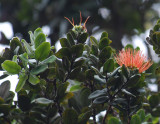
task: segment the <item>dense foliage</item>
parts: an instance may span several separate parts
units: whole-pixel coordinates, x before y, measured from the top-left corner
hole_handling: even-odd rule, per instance
[[[144,123],[146,124],[157,123],[160,115],[160,109],[159,105],[160,101],[160,93],[151,94],[148,88],[145,79],[150,74],[143,72],[152,64],[150,61],[146,61],[144,56],[136,53],[140,51],[139,48],[134,48],[130,45],[127,45],[124,50],[133,59],[125,58],[126,62],[120,61],[123,65],[119,66],[119,58],[124,56],[120,55],[116,57],[116,50],[109,45],[113,42],[109,38],[108,33],[103,32],[98,40],[94,36],[87,37],[89,36],[84,26],[80,25],[74,25],[73,29],[68,32],[65,38],[60,38],[59,40],[62,47],[57,51],[55,51],[55,47],[50,45],[50,43],[45,41],[47,36],[43,33],[41,28],[37,28],[34,32],[29,31],[30,41],[26,42],[24,39],[20,39],[17,37],[12,38],[10,42],[10,48],[6,48],[0,57],[1,69],[5,70],[4,74],[0,78],[3,79],[10,75],[18,75],[19,81],[15,89],[18,98],[17,101],[13,101],[15,93],[10,91],[10,82],[8,81],[3,82],[0,87],[0,123],[5,124],[29,124],[27,123],[36,124],[95,124],[99,123],[104,124],[139,124]],[[139,61],[142,62],[139,67],[137,59],[133,65],[133,63],[135,56],[139,55]],[[96,116],[103,111],[105,111],[105,115],[100,115],[97,119]],[[159,31],[159,27],[158,28],[154,31]],[[150,39],[154,40],[151,35]],[[89,39],[89,44],[86,43]],[[159,26],[159,21],[157,24]]]

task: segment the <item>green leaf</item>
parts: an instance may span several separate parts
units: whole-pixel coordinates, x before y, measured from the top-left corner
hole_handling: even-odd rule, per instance
[[[55,55],[53,55],[44,60],[39,63],[41,64],[45,64],[52,63],[57,59]]]
[[[19,57],[22,61],[24,67],[26,68],[27,66],[28,61],[29,62],[28,58],[28,54],[26,52],[20,55],[19,56]]]
[[[125,46],[125,50],[129,49],[134,50],[134,48],[132,44],[128,44]]]
[[[114,69],[114,60],[112,59],[109,59],[104,63],[103,70],[104,73],[112,72]]]
[[[70,90],[71,92],[76,91],[81,89],[83,87],[79,84],[77,85],[75,85],[70,88]]]
[[[140,78],[142,76],[140,74],[136,74],[136,75],[131,76],[127,84],[128,84],[128,86],[132,87],[133,85],[134,87]]]
[[[101,50],[105,47],[112,43],[112,42],[109,38],[105,37],[101,39],[99,43],[99,49]]]
[[[90,39],[91,43],[95,45],[96,46],[98,46],[98,41],[94,38],[96,37],[91,36]]]
[[[4,70],[11,74],[18,74],[20,72],[21,68],[21,66],[20,66],[15,62],[9,60],[5,60],[1,65],[3,69]]]
[[[36,98],[38,99],[34,99],[31,103],[36,103],[46,105],[53,103],[53,101],[45,98]]]
[[[34,37],[36,38],[40,33],[44,33],[43,32],[41,28],[37,28],[34,32]]]
[[[19,46],[19,50],[18,50],[20,54],[23,53],[23,48],[21,43],[18,37],[14,37],[11,39],[10,46],[11,51],[14,51],[17,47],[18,46]]]
[[[46,37],[45,34],[41,33],[39,33],[37,37],[36,36],[34,41],[35,45],[35,49],[44,42],[46,41]]]
[[[62,63],[65,70],[69,71],[70,69],[71,64],[67,57],[63,57],[62,59]]]
[[[48,65],[46,64],[42,65],[40,65],[32,69],[30,73],[34,74],[32,75],[37,75],[38,74],[45,71],[48,67]]]
[[[80,43],[84,44],[86,41],[88,37],[88,33],[84,33],[80,35],[78,41],[78,43]]]
[[[96,104],[100,104],[105,103],[109,100],[107,96],[101,96],[99,97],[95,99],[94,99],[93,103]]]
[[[158,94],[154,94],[150,97],[149,98],[149,103],[152,108],[156,107],[160,102],[160,96]]]
[[[73,109],[66,109],[63,113],[63,117],[62,115],[63,119],[63,123],[66,124],[77,124],[78,120],[78,116],[77,112]]]
[[[26,51],[31,58],[34,58],[34,52],[30,45],[23,39],[20,41],[22,41],[26,50]]]
[[[141,122],[143,122],[145,118],[145,111],[142,109],[140,109],[137,113],[139,116],[141,120]]]
[[[132,116],[131,120],[131,124],[141,124],[141,120],[139,116],[136,114]]]
[[[89,111],[84,113],[83,113],[78,116],[78,124],[86,124],[90,117],[91,117],[92,113]]]
[[[47,58],[50,52],[50,43],[48,42],[43,42],[35,51],[35,56],[36,60],[42,61]]]
[[[54,55],[57,57],[61,59],[66,56],[67,58],[68,56],[68,60],[71,56],[71,52],[69,48],[64,48],[66,47],[62,48]]]
[[[31,45],[34,45],[34,40],[35,38],[33,33],[32,32],[32,31],[27,32],[29,33],[30,37]]]
[[[160,67],[157,67],[155,71],[155,74],[158,75],[160,74]]]
[[[130,96],[137,97],[135,95],[125,89],[122,89],[122,92]]]
[[[66,82],[62,84],[58,84],[57,89],[57,97],[61,99],[63,99],[64,96],[65,98],[65,93],[69,84],[69,82]]]
[[[94,99],[100,96],[108,95],[107,94],[107,89],[106,88],[102,90],[97,90],[93,92],[89,95],[88,99]]]
[[[102,75],[98,69],[93,66],[91,66],[91,67],[99,77],[104,79],[106,77]]]
[[[25,83],[28,78],[28,75],[24,73],[20,73],[19,77],[19,81],[16,87],[15,91],[18,92],[22,89]]]
[[[6,80],[8,81],[4,81],[0,86],[0,97],[4,99],[9,95],[10,85],[10,81]]]
[[[77,75],[78,77],[81,70],[81,67],[77,67],[73,69],[70,74],[69,78],[72,79],[76,79]]]
[[[65,38],[61,38],[60,41],[61,46],[64,47],[71,47],[71,45],[67,39]]]
[[[123,75],[127,78],[129,77],[129,71],[125,65],[122,66],[122,71]]]
[[[98,47],[94,45],[92,45],[91,48],[91,54],[92,54],[96,56],[98,56]]]
[[[100,61],[105,62],[107,58],[108,59],[111,57],[112,53],[112,48],[110,46],[106,46],[108,47],[103,48],[101,52],[100,53],[99,57]]]
[[[108,38],[108,33],[107,32],[103,32],[101,35],[100,41],[101,40],[104,38]]]
[[[84,45],[80,43],[81,44],[75,45],[73,45],[71,49],[72,53],[73,56],[77,58],[81,56],[82,56],[83,51],[84,47]]]
[[[12,59],[12,61],[17,63],[17,55],[14,55]]]
[[[38,84],[40,81],[40,79],[36,76],[30,73],[29,78],[29,82],[34,85]]]
[[[71,46],[76,44],[75,43],[73,36],[72,37],[71,33],[67,33],[67,39],[71,45]]]
[[[111,117],[108,121],[108,123],[106,124],[122,124],[119,119],[115,117]]]

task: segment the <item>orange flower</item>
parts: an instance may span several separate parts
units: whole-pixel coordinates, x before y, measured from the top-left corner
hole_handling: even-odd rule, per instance
[[[128,48],[127,50],[121,50],[118,55],[115,56],[115,59],[117,63],[121,66],[124,64],[125,66],[130,68],[133,69],[135,68],[139,70],[139,73],[141,73],[149,68],[152,64],[151,60],[149,59],[148,61],[147,58],[143,53],[142,55],[142,51],[138,50],[133,50]]]

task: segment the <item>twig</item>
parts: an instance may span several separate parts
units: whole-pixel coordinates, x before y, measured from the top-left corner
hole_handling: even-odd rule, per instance
[[[102,124],[105,124],[105,121],[111,108],[111,105],[109,105],[108,110],[107,108],[106,113],[103,119],[103,120]]]

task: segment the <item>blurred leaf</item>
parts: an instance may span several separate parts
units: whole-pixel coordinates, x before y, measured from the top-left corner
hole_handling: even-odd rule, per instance
[[[102,40],[104,38],[108,38],[108,33],[107,32],[103,32],[101,35],[100,40]]]
[[[123,64],[122,68],[122,72],[125,77],[128,78],[129,76],[129,71],[125,65]]]
[[[156,76],[157,75],[160,74],[160,67],[157,67],[155,71]]]
[[[8,81],[4,81],[0,86],[0,98],[1,96],[4,100],[9,94],[10,86],[10,81],[6,80]]]
[[[141,120],[139,116],[136,114],[132,116],[131,120],[131,124],[141,124]]]
[[[44,33],[43,32],[41,28],[37,28],[34,32],[34,38],[36,38],[40,33]]]
[[[29,78],[29,82],[34,85],[38,84],[40,81],[40,79],[36,76],[31,73],[30,72]]]
[[[10,105],[6,104],[0,104],[0,112],[4,114],[4,116],[7,116],[9,114],[11,107]]]
[[[160,102],[160,96],[158,94],[154,94],[150,97],[149,98],[149,103],[152,108],[156,107]]]
[[[96,56],[98,56],[98,47],[94,45],[92,45],[91,48],[91,54],[92,54]]]
[[[17,47],[18,46],[19,46],[19,50],[18,50],[20,54],[24,52],[23,51],[22,45],[18,37],[13,37],[10,42],[10,47],[11,51],[14,51]]]
[[[82,56],[83,51],[84,47],[83,44],[79,43],[81,44],[73,45],[71,49],[73,56],[77,58],[81,56]]]
[[[0,80],[5,78],[9,76],[10,75],[5,74],[0,76]]]
[[[95,45],[96,46],[98,46],[98,41],[94,38],[96,37],[90,36],[90,39],[91,43]]]
[[[94,70],[90,69],[86,70],[85,73],[86,79],[90,80],[94,80],[94,75],[96,74]]]
[[[112,59],[109,59],[104,63],[103,70],[104,73],[112,72],[114,69],[114,60]]]
[[[67,39],[71,45],[71,46],[76,44],[75,43],[75,42],[72,35],[70,34],[72,33],[67,33]]]
[[[59,99],[63,99],[64,96],[65,98],[65,93],[69,84],[69,82],[66,82],[62,84],[58,84],[57,89],[57,96]]]
[[[119,119],[115,117],[111,117],[108,121],[108,124],[122,124]]]
[[[106,88],[102,90],[97,90],[93,92],[89,95],[88,99],[95,99],[95,98],[100,96],[107,95],[107,89]]]
[[[90,112],[86,112],[81,114],[78,116],[78,124],[86,124],[90,117],[91,117],[92,113]]]
[[[23,111],[28,111],[30,108],[31,107],[29,95],[28,97],[27,94],[21,93],[21,90],[18,94],[18,107]],[[26,93],[26,92],[25,91],[25,93]]]
[[[93,66],[91,66],[91,67],[100,78],[105,78],[99,71],[98,69]]]
[[[11,74],[18,74],[20,72],[21,68],[21,66],[20,66],[15,62],[9,60],[5,60],[1,65],[4,70]]]
[[[20,73],[19,76],[19,80],[17,85],[15,91],[18,92],[22,89],[25,83],[28,78],[28,77],[29,76],[24,73]]]
[[[76,79],[76,77],[78,77],[81,70],[81,67],[78,67],[74,68],[71,72],[69,76],[70,79]]]
[[[109,59],[111,57],[112,53],[112,48],[110,46],[106,46],[108,47],[103,48],[101,52],[100,53],[99,58],[101,62],[102,60],[103,64],[106,60],[107,59]]]
[[[66,38],[61,38],[60,41],[61,46],[64,47],[71,47],[70,43],[69,42]]]
[[[71,64],[67,57],[63,57],[62,60],[63,68],[67,70],[68,72],[70,69]]]
[[[95,99],[94,99],[93,103],[96,104],[101,104],[106,102],[110,99],[106,96],[101,96],[99,97]]]
[[[53,101],[45,98],[36,98],[38,99],[34,99],[31,103],[36,103],[46,105],[53,103]]]
[[[122,89],[122,92],[130,96],[137,97],[135,95],[125,89]]]
[[[88,35],[88,33],[83,33],[79,36],[78,43],[80,43],[84,44],[86,42]]]
[[[66,124],[77,124],[78,120],[78,116],[77,112],[73,109],[66,109],[63,113],[63,123]]]
[[[57,59],[55,55],[53,55],[44,60],[39,63],[41,64],[46,64],[51,63],[55,61]]]
[[[99,43],[99,49],[101,50],[107,46],[113,42],[109,39],[109,38],[105,37],[101,39]]]
[[[134,50],[134,48],[132,44],[128,44],[125,46],[125,50],[129,49]]]
[[[34,58],[34,52],[30,45],[23,39],[20,41],[22,41],[26,50],[26,51],[31,58]]]
[[[64,48],[66,47],[62,48],[54,55],[57,57],[61,59],[66,56],[66,57],[70,58],[71,54],[71,52],[69,48]]]
[[[46,37],[45,34],[41,33],[39,33],[38,36],[36,36],[34,41],[35,47],[36,50],[38,46],[39,48],[39,44],[40,45],[44,42],[46,41]],[[44,48],[44,50],[45,50],[45,49]]]
[[[142,109],[140,109],[137,113],[139,116],[141,120],[141,122],[143,122],[145,118],[145,111]]]
[[[136,75],[131,76],[127,84],[132,87],[133,85],[134,87],[140,78],[142,76],[140,74],[136,74]]]
[[[79,66],[80,67],[84,64],[85,60],[86,59],[81,58],[77,58],[79,59],[76,59],[73,65],[73,67],[78,67]]]
[[[75,85],[70,88],[70,90],[71,92],[79,90],[83,87],[79,84],[80,85]]]
[[[37,47],[39,48],[36,48],[35,52],[35,56],[36,60],[42,61],[47,58],[50,52],[50,43],[48,42],[43,42],[42,44]]]
[[[40,73],[45,71],[48,67],[48,65],[46,64],[42,65],[39,65],[31,70],[30,73],[33,73],[31,74],[36,75]]]

